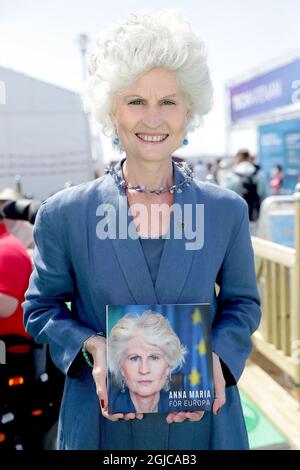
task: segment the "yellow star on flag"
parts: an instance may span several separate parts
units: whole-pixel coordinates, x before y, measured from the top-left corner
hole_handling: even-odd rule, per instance
[[[190,384],[193,386],[200,384],[201,379],[201,375],[198,371],[197,369],[193,369],[191,373],[189,375]]]
[[[193,313],[192,316],[192,322],[194,325],[202,322],[201,312],[200,311],[198,308],[196,308]]]
[[[206,354],[206,345],[204,340],[203,339],[198,343],[197,347],[199,355],[201,356]]]

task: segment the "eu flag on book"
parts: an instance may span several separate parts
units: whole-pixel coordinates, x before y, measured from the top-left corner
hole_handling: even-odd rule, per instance
[[[168,413],[174,411],[184,411],[211,410],[214,398],[211,340],[210,304],[170,304],[160,305],[107,305],[107,310],[108,410],[110,414],[117,413]]]

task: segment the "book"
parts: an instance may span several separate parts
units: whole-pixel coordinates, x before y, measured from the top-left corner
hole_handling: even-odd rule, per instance
[[[214,397],[211,337],[210,304],[170,304],[160,305],[106,305],[107,339],[107,362],[108,410],[109,414],[122,413],[168,413],[176,411],[211,411]]]

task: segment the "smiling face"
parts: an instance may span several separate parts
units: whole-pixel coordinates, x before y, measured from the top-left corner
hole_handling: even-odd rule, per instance
[[[158,392],[164,387],[169,370],[169,366],[162,351],[159,347],[147,344],[144,340],[138,337],[136,337],[128,342],[124,355],[124,361],[122,365],[121,372],[125,378],[126,383],[130,391],[133,393],[143,397],[148,397]]]
[[[133,83],[128,89],[117,96],[114,103],[113,111],[110,115],[127,156],[137,159],[154,160],[162,160],[170,157],[175,150],[180,147],[185,136],[185,129],[190,117],[190,113],[185,95],[176,80],[175,76],[166,69],[155,68],[145,74]]]

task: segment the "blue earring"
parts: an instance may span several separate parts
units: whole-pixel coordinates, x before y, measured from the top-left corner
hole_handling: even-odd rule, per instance
[[[117,137],[115,137],[113,141],[114,145],[119,145],[120,141],[121,140]]]
[[[188,145],[189,142],[187,138],[184,138],[183,142],[181,143],[184,145]]]

